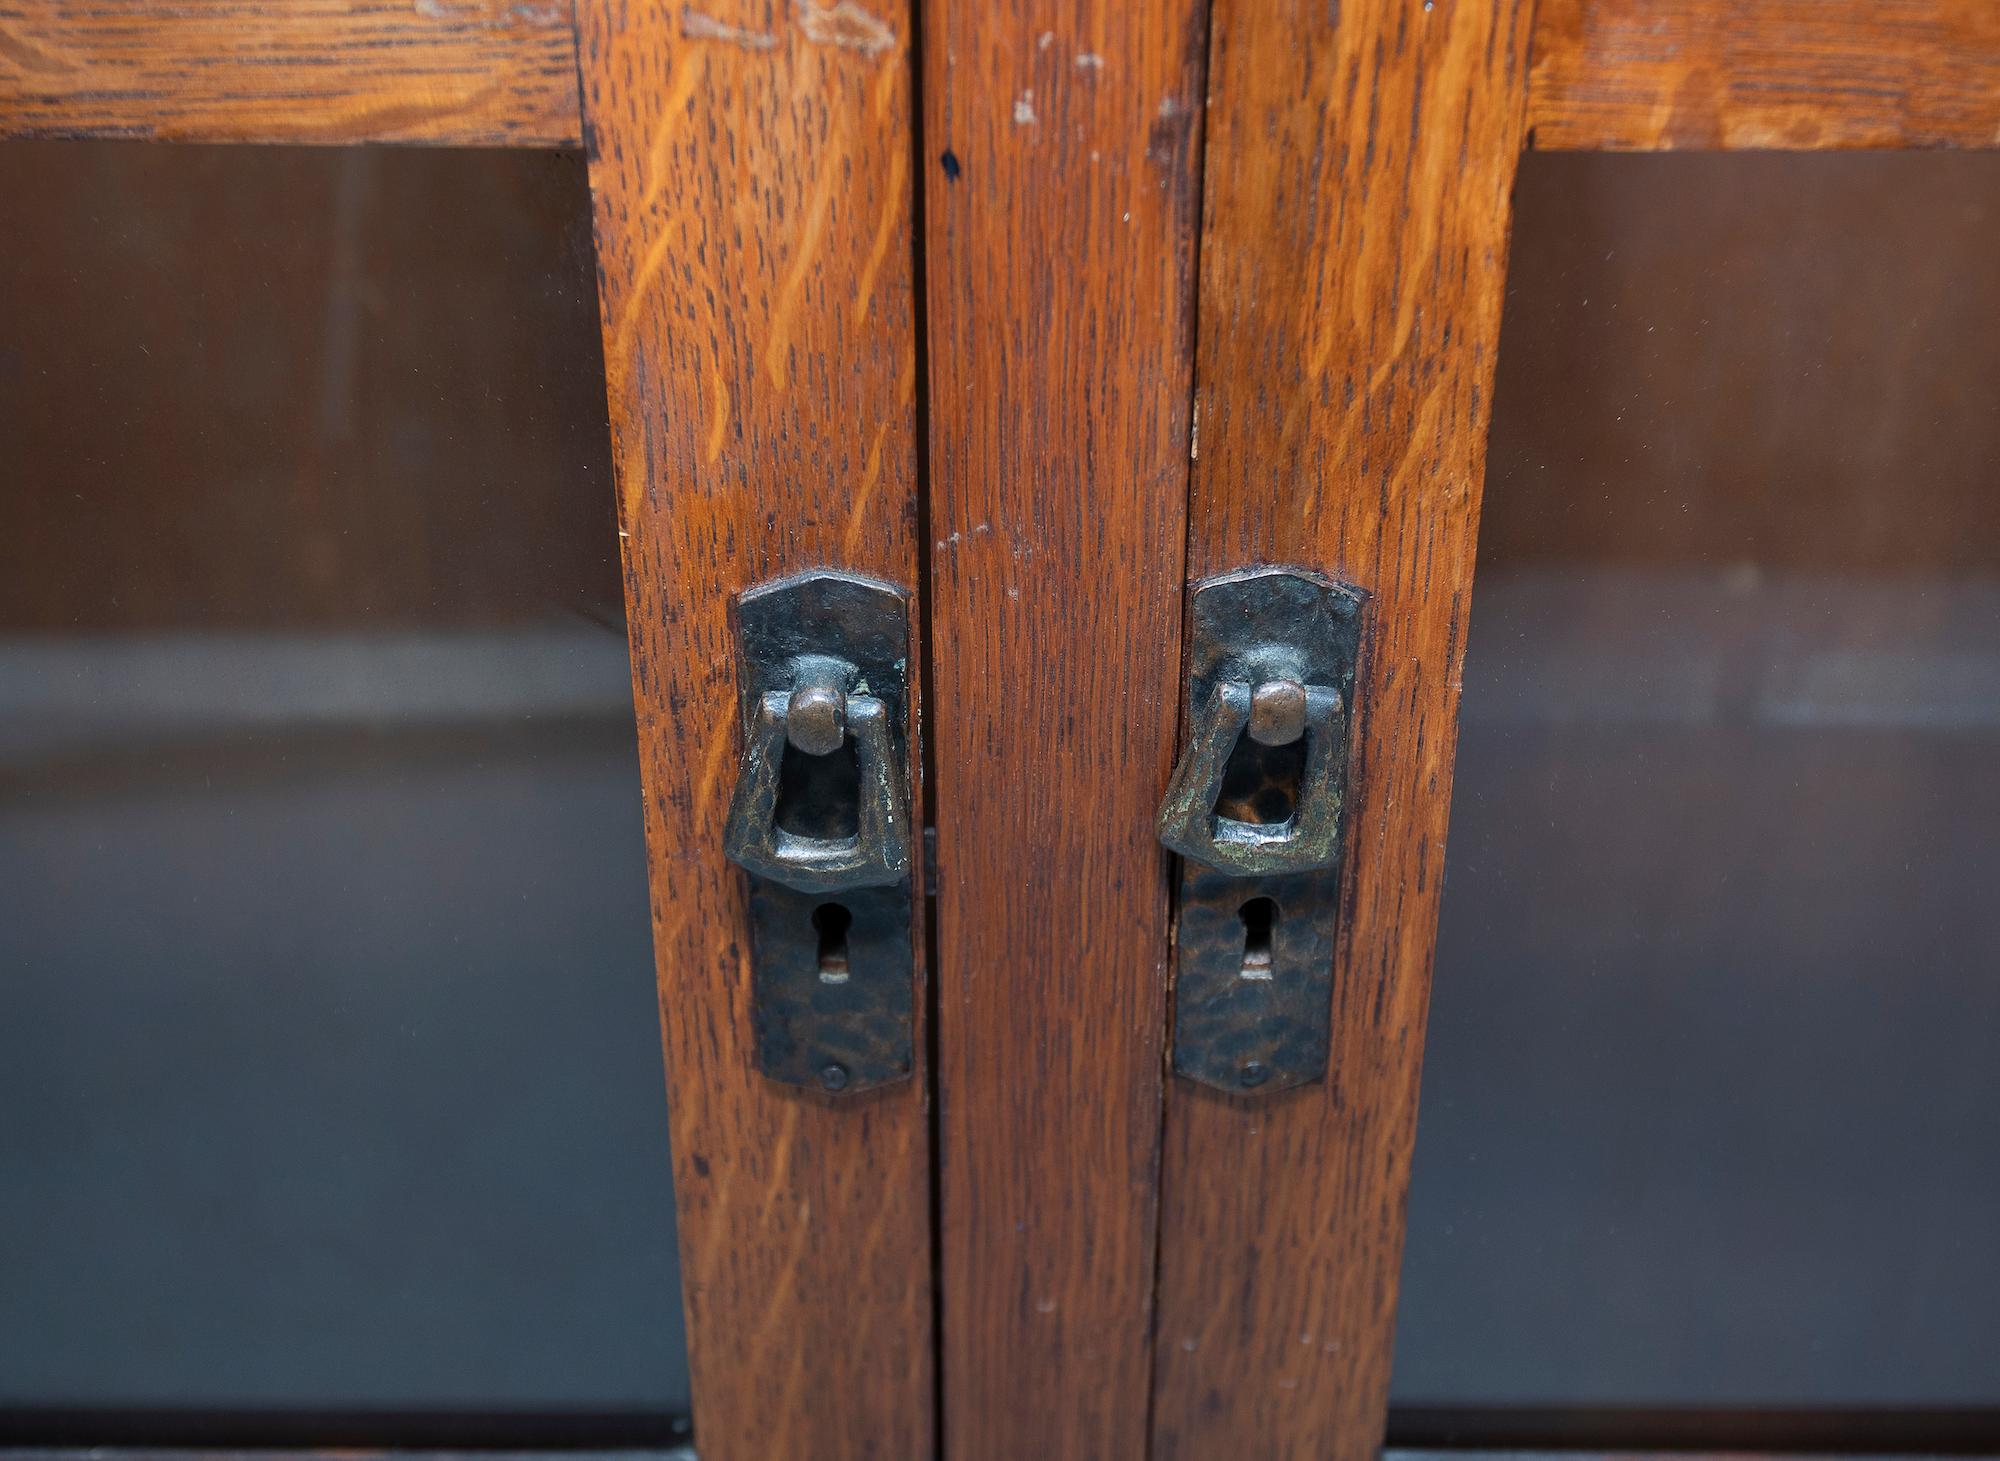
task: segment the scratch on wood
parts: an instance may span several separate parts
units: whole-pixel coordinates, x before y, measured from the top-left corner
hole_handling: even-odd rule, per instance
[[[859,537],[868,524],[867,508],[880,482],[884,442],[888,425],[886,421],[877,425],[871,444],[861,482],[856,491],[843,536],[843,547],[851,557],[855,552]]]
[[[717,734],[712,739],[709,750],[704,760],[704,767],[697,791],[697,801],[706,801],[711,797],[725,768],[727,754],[733,747],[733,738],[727,734]]]
[[[58,75],[79,70],[75,64],[60,54],[37,45],[27,37],[0,28],[0,60],[4,60],[20,72]]]
[[[896,46],[896,36],[891,27],[863,8],[854,0],[840,0],[832,6],[822,6],[811,0],[797,0],[795,15],[798,28],[808,41],[857,51],[872,56]]]
[[[715,40],[750,50],[763,51],[774,49],[778,43],[777,35],[752,30],[719,20],[689,6],[683,6],[681,13],[682,34],[686,38],[696,40]]]
[[[704,455],[705,464],[713,465],[719,458],[725,444],[731,408],[731,397],[715,356],[711,355],[709,362],[710,383],[713,396],[710,427]]]
[[[807,276],[814,264],[825,232],[835,184],[841,170],[835,166],[822,166],[808,208],[795,253],[780,289],[776,306],[771,317],[769,341],[765,354],[766,366],[774,385],[782,390],[786,384],[790,323]],[[837,138],[829,150],[832,156],[838,157],[845,138]]]
[[[607,375],[614,384],[622,384],[625,371],[634,364],[635,335],[647,297],[662,272],[673,235],[663,228],[653,239],[634,274],[625,302],[619,313],[606,360]]]
[[[669,145],[679,123],[686,118],[690,99],[705,70],[705,62],[700,53],[692,53],[697,59],[691,59],[685,54],[673,64],[672,79],[647,151],[646,183],[638,205],[639,214],[645,214],[662,194],[668,182]]]
[[[569,18],[565,7],[558,4],[497,3],[493,0],[411,0],[413,12],[428,19],[469,22],[491,28],[499,28],[517,22],[532,26],[549,27],[566,24]]]
[[[621,521],[628,524],[637,522],[639,507],[646,494],[648,458],[641,435],[643,428],[632,432],[624,443],[619,484],[621,495]],[[613,368],[608,359],[607,370]]]
[[[857,281],[853,326],[858,332],[867,319],[876,280],[902,213],[907,160],[903,153],[899,152],[892,156],[884,206],[879,217],[871,250]]]

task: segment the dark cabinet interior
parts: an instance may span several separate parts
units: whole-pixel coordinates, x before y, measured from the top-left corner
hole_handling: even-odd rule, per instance
[[[573,154],[50,144],[1,146],[0,433],[10,455],[0,506],[0,1076],[0,1406],[345,1411],[685,1411],[687,1396],[636,760],[583,169]]]
[[[2000,414],[1991,385],[2000,374],[2000,158],[1992,155],[1530,156],[1522,166],[1466,672],[1454,804],[1404,1271],[1395,1388],[1404,1404],[1671,1408],[1980,1407],[2000,1402],[2000,1256],[1991,1239],[2000,1196],[2000,906],[1994,899],[2000,793]]]

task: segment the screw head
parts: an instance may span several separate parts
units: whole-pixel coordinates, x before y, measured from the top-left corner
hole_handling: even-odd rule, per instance
[[[820,1079],[824,1088],[830,1091],[840,1091],[849,1084],[849,1073],[843,1065],[836,1062],[827,1064],[820,1072]]]
[[[1252,1060],[1244,1064],[1239,1073],[1239,1084],[1246,1088],[1252,1088],[1262,1085],[1269,1079],[1271,1072],[1265,1064],[1259,1061]]]
[[[1271,679],[1256,685],[1252,694],[1248,730],[1253,742],[1271,746],[1287,745],[1299,739],[1305,728],[1307,703],[1306,687],[1296,679]]]
[[[816,756],[826,755],[838,749],[845,739],[845,696],[839,689],[823,684],[810,684],[792,690],[787,703],[786,732],[790,744],[803,753]]]

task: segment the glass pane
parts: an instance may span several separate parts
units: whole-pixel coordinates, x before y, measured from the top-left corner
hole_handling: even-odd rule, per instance
[[[1405,1405],[1980,1406],[2000,1396],[2000,460],[2000,155],[1529,157],[1524,171],[1496,399],[1404,1280],[1394,1392]]]
[[[23,143],[0,150],[0,441],[0,1209],[0,1406],[605,1409],[685,1407],[687,1392],[636,766],[582,160],[555,155]]]

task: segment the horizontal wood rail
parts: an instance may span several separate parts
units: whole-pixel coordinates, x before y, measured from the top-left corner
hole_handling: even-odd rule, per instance
[[[169,5],[140,0],[0,0],[0,137],[125,137],[192,142],[333,143],[382,142],[519,146],[575,146],[580,138],[572,5],[570,0],[208,0]]]
[[[580,143],[571,0],[216,0],[172,6],[132,0],[0,0],[0,137],[132,137],[195,142],[410,143],[566,147]],[[1770,149],[2000,147],[2000,4],[1979,0],[1539,0],[1534,40],[1528,131],[1534,147],[1551,150]]]
[[[1529,132],[1534,148],[1554,150],[1770,149],[2000,147],[2000,4],[1993,0],[1538,0],[1530,87]]]
[[[1853,1461],[1857,1458],[1994,1458],[2000,1451],[2000,1408],[1871,1407],[1842,1406],[1732,1408],[1559,1405],[1534,1406],[1397,1406],[1389,1410],[1386,1441],[1378,1461],[1642,1461],[1675,1457],[1682,1461],[1779,1461]]]
[[[1706,1450],[1580,1447],[1536,1448],[1408,1448],[1391,1446],[1380,1452],[1381,1461],[1902,1461],[1936,1454],[1922,1449],[1898,1452],[1816,1449],[1809,1451]],[[0,1447],[0,1461],[354,1461],[355,1451],[326,1445],[257,1450],[239,1446],[131,1445],[86,1447],[66,1445]],[[444,1449],[414,1443],[370,1448],[371,1461],[694,1461],[695,1452],[687,1446],[654,1440],[643,1448],[601,1444],[591,1449]],[[1969,1461],[2000,1461],[1990,1450],[1951,1452]]]

